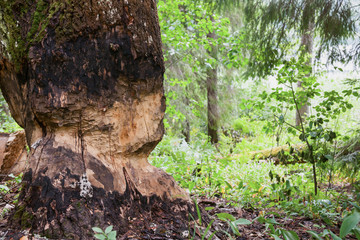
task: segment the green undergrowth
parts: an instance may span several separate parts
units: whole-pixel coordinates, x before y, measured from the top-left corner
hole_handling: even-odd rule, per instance
[[[260,210],[280,212],[290,217],[301,216],[313,219],[322,219],[329,227],[340,223],[352,208],[351,202],[360,202],[359,188],[360,184],[360,175],[354,172],[359,167],[355,164],[344,164],[340,157],[334,162],[329,161],[318,164],[317,171],[319,178],[319,190],[316,196],[314,192],[312,173],[312,166],[311,162],[282,165],[270,159],[253,159],[253,155],[248,154],[252,151],[269,148],[274,143],[273,136],[261,133],[265,123],[255,123],[259,126],[254,128],[253,134],[246,133],[240,134],[243,139],[237,143],[231,142],[230,137],[223,136],[217,148],[210,144],[206,136],[195,130],[191,131],[194,135],[190,144],[183,139],[175,136],[165,135],[163,139],[152,153],[150,159],[152,164],[163,169],[174,177],[181,187],[185,188],[195,197],[205,196],[211,198],[222,198],[228,200],[232,205],[245,208],[251,208]],[[359,162],[357,156],[353,156],[352,162]],[[291,139],[284,137],[283,143]],[[285,153],[290,159],[294,156]],[[228,152],[231,145],[233,153]],[[331,169],[331,180],[329,175]]]
[[[18,131],[22,129],[15,121],[10,115],[10,110],[3,96],[0,91],[0,132],[10,133],[13,132]]]

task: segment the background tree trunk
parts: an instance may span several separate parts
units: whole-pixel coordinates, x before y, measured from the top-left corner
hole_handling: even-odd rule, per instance
[[[219,139],[218,134],[218,126],[219,112],[218,108],[217,89],[217,70],[215,69],[208,69],[207,74],[207,98],[208,120],[208,134],[210,138],[212,144],[214,144],[218,143]]]
[[[163,92],[163,78],[164,68],[155,0],[96,1],[78,0],[27,1],[21,2],[15,0],[1,3],[0,20],[8,31],[7,35],[0,32],[3,45],[0,49],[0,87],[15,119],[25,130],[28,144],[31,148],[30,169],[24,176],[24,186],[12,219],[13,224],[53,238],[85,239],[92,235],[91,226],[114,225],[119,232],[123,234],[131,229],[131,219],[141,216],[152,218],[151,211],[170,212],[182,212],[174,216],[170,214],[169,218],[187,219],[185,215],[188,211],[188,194],[177,186],[173,178],[161,170],[150,165],[146,159],[163,136],[163,119],[165,108]],[[16,22],[20,24],[16,29],[12,28]]]
[[[313,0],[308,0],[305,7],[304,13],[305,17],[304,21],[306,21],[307,26],[302,35],[301,39],[301,43],[300,47],[302,48],[302,54],[307,57],[306,64],[309,66],[313,65],[312,64],[313,44],[314,24],[314,18],[313,14],[315,14],[313,10],[312,8],[311,10],[311,1]],[[296,111],[296,126],[300,126],[301,122],[302,120],[302,123],[305,119],[305,117],[309,114],[309,110],[310,108],[308,102],[301,102],[301,106],[299,110],[300,111]],[[302,83],[302,81],[298,81],[297,85],[298,89],[302,89],[303,88]]]
[[[185,141],[188,143],[190,143],[191,138],[190,131],[190,122],[188,118],[188,114],[185,115],[185,120],[182,124],[183,130],[182,128],[182,133],[185,138]],[[186,96],[185,96],[183,101],[187,109],[190,109],[190,101],[188,97]]]
[[[217,75],[217,68],[215,65],[212,69],[208,67],[207,72],[206,86],[207,90],[207,99],[208,121],[208,134],[210,138],[211,143],[214,144],[218,143],[219,139],[218,132],[219,110],[218,108],[217,83],[218,82]],[[212,46],[212,50],[207,53],[216,60],[217,56],[216,46]],[[213,32],[208,34],[207,33],[207,37],[211,39],[215,39],[217,35]]]

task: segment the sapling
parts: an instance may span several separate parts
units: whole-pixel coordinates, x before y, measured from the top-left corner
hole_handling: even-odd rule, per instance
[[[318,88],[320,84],[317,81],[317,75],[312,72],[312,67],[303,63],[307,60],[303,58],[297,59],[293,58],[288,61],[283,61],[283,64],[276,71],[277,79],[279,86],[273,88],[271,94],[264,92],[260,95],[263,100],[269,102],[274,99],[278,104],[270,107],[276,120],[275,122],[280,128],[287,124],[289,133],[298,134],[300,140],[306,144],[308,153],[307,159],[312,165],[314,188],[315,196],[318,192],[318,184],[316,172],[317,161],[322,158],[329,159],[334,156],[325,155],[324,151],[319,148],[319,144],[333,143],[337,135],[333,130],[325,128],[324,124],[337,117],[340,113],[352,108],[352,105],[346,101],[345,97],[349,95],[348,91],[344,91],[344,96],[336,91],[322,92]],[[313,107],[316,111],[316,115],[309,115],[304,119],[300,118],[300,123],[298,127],[294,125],[283,116],[283,111],[294,110],[300,115],[300,109],[305,104],[309,104],[309,100],[317,96],[321,97],[322,101]],[[293,85],[301,80],[302,86],[301,90],[296,90]]]

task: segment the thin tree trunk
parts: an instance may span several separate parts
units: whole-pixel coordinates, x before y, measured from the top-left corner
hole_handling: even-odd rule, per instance
[[[307,22],[308,20],[307,28],[303,33],[301,37],[301,42],[302,54],[307,57],[306,64],[310,67],[312,63],[313,45],[314,23],[313,16],[307,16]],[[305,100],[300,102],[300,107],[299,111],[296,112],[296,126],[300,126],[301,122],[302,120],[302,123],[305,119],[305,118],[309,113],[309,109],[310,109],[308,101],[308,99],[303,99]],[[298,89],[303,89],[302,82],[303,81],[298,81],[297,85]],[[310,4],[312,0],[309,0],[307,4],[306,8],[311,8]],[[309,10],[310,11],[307,13],[311,15],[313,11]],[[307,76],[307,78],[310,74],[310,72]]]
[[[164,70],[159,27],[155,0],[90,1],[86,0],[19,1],[0,2],[0,23],[7,28],[9,35],[0,34],[0,58],[0,87],[15,119],[25,130],[28,144],[31,148],[30,169],[24,176],[24,186],[12,219],[14,225],[54,238],[89,239],[93,234],[90,227],[112,225],[122,234],[133,229],[141,229],[141,225],[132,223],[133,218],[143,219],[143,226],[149,218],[156,222],[156,216],[180,219],[183,228],[187,228],[188,194],[179,188],[172,177],[148,163],[147,157],[164,135],[163,120],[165,108],[163,92],[163,76]],[[153,211],[158,211],[158,215],[152,216]]]
[[[187,114],[186,114],[184,123],[181,125],[183,125],[182,134],[184,135],[186,143],[190,143],[191,138],[190,133],[190,121],[189,121],[187,116],[189,115]],[[184,98],[184,103],[187,109],[191,108],[190,107],[190,102],[188,97],[186,95]]]
[[[207,99],[208,121],[208,134],[210,138],[211,143],[214,144],[218,143],[219,139],[218,133],[218,129],[219,113],[218,104],[217,87],[218,83],[217,74],[217,68],[215,65],[215,67],[207,69],[207,77],[206,81],[207,95]],[[209,55],[216,59],[217,55],[216,46],[212,46],[212,48],[210,52],[208,52]],[[213,32],[207,35],[208,38],[216,39],[216,34]]]
[[[215,69],[208,69],[207,74],[208,74],[207,79],[207,96],[208,102],[207,100],[208,116],[208,134],[212,143],[214,144],[218,143],[219,139],[218,132],[218,125],[219,113],[218,109],[217,88],[217,70]]]

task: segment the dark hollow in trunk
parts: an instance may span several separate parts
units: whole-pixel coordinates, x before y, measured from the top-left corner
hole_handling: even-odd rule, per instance
[[[28,145],[31,146],[30,167],[24,178],[24,186],[12,219],[12,224],[54,238],[87,239],[92,233],[91,227],[113,225],[122,235],[131,229],[133,219],[161,219],[161,213],[171,213],[168,218],[181,223],[179,229],[184,228],[188,220],[187,213],[192,210],[187,193],[179,188],[172,177],[148,163],[147,157],[163,136],[163,119],[165,108],[163,89],[163,78],[164,68],[155,0],[116,1],[104,0],[97,1],[77,0],[37,0],[20,2],[15,0],[0,3],[0,21],[10,34],[1,34],[0,59],[0,86],[14,118],[25,130]],[[11,29],[16,22],[20,22],[16,30]]]

